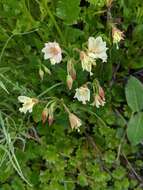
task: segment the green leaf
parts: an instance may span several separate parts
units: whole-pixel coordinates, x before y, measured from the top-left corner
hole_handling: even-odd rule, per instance
[[[44,108],[44,106],[40,104],[38,104],[33,107],[32,117],[33,115],[33,120],[37,123],[41,121],[42,119],[42,112]]]
[[[141,111],[140,113],[136,113],[138,114],[132,116],[128,124],[127,133],[128,138],[130,142],[134,145],[136,145],[142,141],[143,139],[143,125],[142,127],[143,121],[143,114]]]
[[[85,175],[81,173],[78,175],[78,183],[83,187],[88,185],[88,182]]]
[[[87,0],[89,3],[95,5],[97,7],[101,7],[105,6],[106,2],[106,0]]]
[[[0,87],[6,92],[7,92],[8,95],[9,93],[2,81],[0,81]]]
[[[143,86],[141,82],[137,79],[134,77],[130,77],[130,79],[129,79],[125,90],[127,102],[129,107],[131,108],[133,112],[139,111],[143,109]]]
[[[80,9],[79,4],[80,6],[80,0],[59,0],[57,6],[56,13],[57,11],[57,16],[62,19],[68,24],[73,24],[78,18],[78,14],[79,16]]]

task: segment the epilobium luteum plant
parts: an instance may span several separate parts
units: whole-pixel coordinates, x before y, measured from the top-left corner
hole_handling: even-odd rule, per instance
[[[93,75],[92,70],[92,66],[96,66],[96,60],[100,59],[103,63],[108,61],[107,60],[107,56],[108,57],[106,52],[108,48],[106,46],[106,42],[104,41],[103,40],[101,36],[96,37],[98,38],[90,37],[89,36],[88,43],[88,48],[85,48],[85,50],[79,50],[79,54],[81,67],[81,72],[85,70],[85,71],[89,72],[90,76],[92,76]],[[100,105],[104,106],[105,102],[105,98],[103,89],[100,85],[98,80],[96,79],[91,79],[94,81],[87,81],[81,86],[75,89],[75,94],[73,98],[74,99],[76,99],[83,104],[87,104],[91,99],[91,95],[93,92],[93,97],[94,101],[93,101],[92,105],[97,107],[98,109]],[[60,64],[64,64],[66,63],[62,63],[63,51],[58,43],[54,41],[55,42],[51,42],[45,43],[45,47],[42,49],[42,53],[44,53],[44,59],[46,60],[50,60],[50,64],[52,65],[59,64],[60,68]],[[63,105],[65,109],[65,105],[66,106],[63,99],[59,99],[58,97],[54,98],[56,100],[53,100],[53,97],[48,97],[48,102],[44,101],[43,103],[45,106],[41,113],[43,122],[44,124],[48,119],[49,125],[53,125],[52,124],[54,120],[54,113],[57,107],[61,108]],[[34,105],[41,103],[42,105],[42,100],[41,98],[37,98],[22,96],[22,95],[18,97],[19,102],[23,103],[22,107],[18,110],[23,113],[26,114],[27,112],[31,113]],[[74,63],[72,63],[72,58],[68,58],[70,59],[67,59],[67,76],[66,80],[68,89],[71,91],[74,80],[76,80],[76,71],[74,67]],[[79,132],[79,128],[81,125],[81,120],[76,116],[72,113],[70,111],[68,107],[66,110],[69,116],[69,121],[72,129],[78,129]],[[40,69],[39,74],[41,78],[42,79],[43,79],[44,71],[43,72],[40,67]],[[91,90],[89,89],[92,88]]]
[[[94,190],[141,190],[143,182],[142,175],[142,150],[143,132],[142,128],[143,118],[143,100],[142,69],[143,65],[142,58],[143,35],[142,34],[143,8],[141,0],[132,1],[117,0],[21,0],[0,0],[0,99],[0,111],[1,115],[0,128],[0,189],[5,190],[77,190],[81,189]],[[129,78],[129,74],[135,76]]]

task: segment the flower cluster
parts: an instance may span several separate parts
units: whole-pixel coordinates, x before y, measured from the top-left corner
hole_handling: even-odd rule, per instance
[[[92,68],[92,66],[95,66],[96,64],[96,59],[100,59],[104,62],[107,62],[107,56],[106,52],[108,48],[106,46],[106,41],[105,43],[102,39],[102,37],[98,36],[100,37],[95,38],[93,37],[89,37],[88,42],[88,49],[85,50],[87,51],[81,51],[80,54],[80,58],[82,66],[83,71],[85,70],[90,73],[90,75],[94,74],[91,72]]]
[[[96,66],[96,60],[99,59],[103,61],[101,62],[107,62],[107,54],[106,52],[108,48],[106,46],[106,42],[103,41],[102,37],[98,36],[97,38],[91,37],[89,37],[88,42],[88,47],[84,50],[80,51],[80,59],[83,72],[84,71],[90,72],[90,76],[93,75],[92,68],[94,66]],[[91,100],[91,91],[89,87],[89,84],[91,88],[92,86],[93,96],[93,102],[91,105],[95,106],[99,109],[99,106],[104,106],[105,102],[105,98],[103,89],[99,84],[98,80],[94,80],[94,82],[88,82],[80,87],[75,89],[75,93],[74,98],[75,98],[84,105]],[[71,113],[69,109],[62,101],[60,103],[58,97],[56,100],[52,100],[46,104],[45,108],[43,109],[42,116],[42,121],[44,125],[47,120],[48,120],[49,126],[53,123],[54,119],[54,113],[59,104],[63,106],[69,117],[69,121],[72,129],[75,129],[79,131],[79,128],[82,124],[81,120],[73,113]],[[62,50],[60,46],[57,42],[47,42],[49,43],[45,43],[45,47],[41,50],[44,54],[44,58],[45,60],[49,59],[52,65],[59,64],[62,60]],[[36,98],[32,98],[25,96],[19,96],[18,99],[23,105],[22,106],[19,110],[24,113],[26,114],[27,112],[31,113],[34,105],[40,102],[41,101]],[[66,80],[68,89],[71,90],[73,85],[73,81],[76,80],[76,75],[75,64],[72,58],[67,63],[67,78]],[[39,72],[39,74],[42,81],[43,79],[44,73],[40,67]],[[43,64],[44,71],[48,73],[49,74],[51,74],[50,70],[45,66]]]

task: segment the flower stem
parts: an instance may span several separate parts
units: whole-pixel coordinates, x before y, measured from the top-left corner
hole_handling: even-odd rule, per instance
[[[63,83],[61,82],[59,83],[58,83],[45,90],[45,91],[38,95],[37,98],[39,98],[46,94],[47,93],[51,90],[61,85]]]
[[[66,112],[69,114],[71,113],[68,108],[63,102],[62,100],[62,104]]]
[[[2,49],[2,50],[0,54],[0,61],[1,63],[2,59],[5,49],[6,49],[9,42],[14,36],[19,35],[25,35],[38,31],[38,28],[27,32],[19,33],[12,34],[7,40]]]
[[[65,39],[60,28],[57,23],[57,22],[54,17],[54,16],[48,7],[47,6],[47,11],[49,15],[49,17],[50,17],[52,21],[55,26],[55,28],[56,28],[58,33],[60,37],[63,42],[64,43],[65,43]]]
[[[106,124],[103,120],[103,119],[94,112],[85,108],[81,108],[83,107],[79,108],[80,109],[83,111],[84,111],[90,114],[95,116],[100,122],[101,123],[106,127],[108,126]]]

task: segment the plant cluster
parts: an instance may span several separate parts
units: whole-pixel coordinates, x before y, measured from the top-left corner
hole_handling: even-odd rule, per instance
[[[143,38],[143,9],[142,0],[36,0],[0,0],[0,7],[0,121],[0,190],[124,190],[141,190],[143,186],[142,155],[143,131],[142,127],[143,119],[143,86],[142,82],[143,70],[142,52]]]

